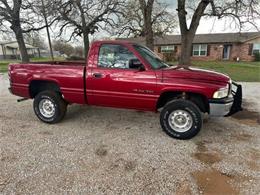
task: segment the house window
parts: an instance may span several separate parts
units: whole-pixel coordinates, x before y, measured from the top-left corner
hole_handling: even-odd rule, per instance
[[[161,53],[170,53],[174,51],[174,45],[170,45],[166,46],[161,46]]]
[[[193,56],[206,56],[207,54],[207,44],[194,44],[193,47]]]
[[[253,44],[253,54],[260,53],[260,44],[259,43],[257,44]]]

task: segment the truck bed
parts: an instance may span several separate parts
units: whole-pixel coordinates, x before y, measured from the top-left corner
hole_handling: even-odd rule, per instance
[[[33,98],[32,93],[32,89],[37,90],[41,86],[46,84],[46,83],[57,86],[64,96],[65,100],[70,103],[74,103],[85,104],[85,95],[84,90],[85,80],[84,76],[85,62],[78,61],[74,62],[70,61],[51,61],[49,62],[33,62],[26,64],[9,64],[9,74],[12,93],[18,96],[29,98]]]

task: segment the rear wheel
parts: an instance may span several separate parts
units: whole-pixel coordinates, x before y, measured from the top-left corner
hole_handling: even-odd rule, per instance
[[[200,130],[202,126],[202,118],[201,113],[199,109],[193,102],[186,100],[181,99],[179,100],[173,100],[166,104],[161,113],[160,118],[160,122],[163,129],[168,135],[174,138],[181,139],[189,139],[197,135]]]
[[[42,92],[41,92],[35,97],[33,105],[35,114],[41,121],[52,124],[57,123],[63,119],[66,113],[67,108],[67,104],[63,99],[60,94],[56,93],[58,92],[48,91],[44,91]]]

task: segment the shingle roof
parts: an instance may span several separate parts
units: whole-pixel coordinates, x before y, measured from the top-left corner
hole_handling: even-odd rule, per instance
[[[1,46],[2,45],[9,44],[17,42],[18,41],[1,41],[3,42],[0,41]]]
[[[205,34],[197,34],[194,39],[193,43],[242,43],[249,40],[259,37],[260,37],[260,32],[247,32],[245,33],[225,33]],[[177,44],[181,44],[181,36],[179,35],[166,35],[162,37],[156,37],[155,40],[155,45],[166,45]],[[131,38],[125,39],[123,40],[127,40],[140,43],[144,43],[144,38],[142,37],[138,37],[136,38]]]

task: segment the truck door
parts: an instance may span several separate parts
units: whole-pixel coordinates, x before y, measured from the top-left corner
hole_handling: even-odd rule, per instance
[[[147,70],[145,67],[131,49],[126,46],[119,44],[102,44],[99,50],[99,54],[96,61],[96,66],[92,66],[92,70],[87,80],[87,89],[88,103],[91,105],[105,106],[123,108],[129,108],[147,110],[154,110],[156,107],[156,102],[159,95],[157,92],[156,75],[153,70]]]

